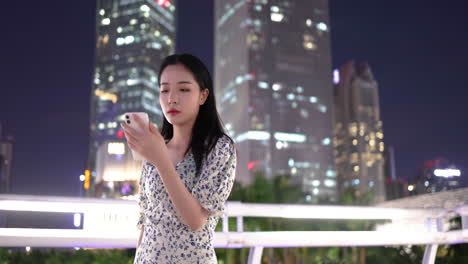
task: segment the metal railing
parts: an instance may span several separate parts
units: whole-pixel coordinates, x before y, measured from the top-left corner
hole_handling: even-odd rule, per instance
[[[337,247],[360,246],[421,245],[426,245],[423,264],[434,263],[438,245],[449,244],[468,243],[468,206],[461,206],[450,212],[443,209],[407,209],[353,206],[290,205],[284,204],[250,204],[238,202],[228,202],[225,215],[222,219],[222,232],[215,232],[214,245],[218,248],[250,248],[248,264],[259,264],[264,248],[273,247]],[[138,214],[138,208],[135,201],[36,196],[0,195],[0,211],[70,212],[83,214],[83,225],[78,229],[0,228],[0,247],[74,247],[97,248],[135,248],[138,232],[135,226]],[[375,231],[274,231],[244,232],[244,217],[259,217],[297,219],[373,220],[388,220],[389,223],[378,226]],[[446,216],[455,214],[462,217],[462,230],[444,231],[444,223]],[[228,217],[235,217],[237,222],[235,231],[229,231],[228,224]]]

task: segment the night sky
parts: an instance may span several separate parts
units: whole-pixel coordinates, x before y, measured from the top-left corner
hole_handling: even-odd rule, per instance
[[[468,77],[466,66],[468,59],[468,4],[463,1],[404,0],[386,1],[364,0],[330,0],[333,67],[337,67],[351,59],[368,61],[380,86],[381,110],[386,146],[394,146],[396,153],[397,176],[408,178],[414,175],[418,167],[426,160],[442,157],[447,159],[460,168],[466,186],[468,169]],[[90,98],[93,71],[95,36],[95,1],[7,1],[2,4],[0,52],[1,56],[0,119],[5,133],[15,137],[14,169],[11,192],[21,194],[59,195],[76,196],[79,192],[79,176],[85,167],[87,157]],[[190,52],[200,57],[212,71],[213,65],[213,1],[198,1],[180,0],[178,4],[179,10],[177,52]]]

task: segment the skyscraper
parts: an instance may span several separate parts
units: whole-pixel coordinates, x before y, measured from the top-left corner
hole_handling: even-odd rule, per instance
[[[385,200],[385,181],[384,158],[383,154],[384,150],[383,134],[379,100],[378,85],[368,64],[364,62],[358,63],[350,61],[334,72],[335,90],[335,139],[334,139],[336,163],[339,181],[340,190],[351,186],[356,188],[359,193],[370,192],[374,193],[375,202],[381,202]]]
[[[161,0],[97,0],[96,50],[94,76],[94,80],[91,97],[91,110],[90,141],[88,167],[91,172],[91,183],[85,185],[89,195],[104,197],[114,197],[129,196],[134,193],[136,181],[140,178],[138,173],[141,164],[132,160],[131,154],[125,142],[123,133],[119,125],[125,112],[148,112],[151,121],[157,124],[162,124],[162,113],[158,105],[159,96],[157,74],[163,58],[174,52],[176,30],[175,13],[175,1]]]
[[[332,144],[332,116],[333,94],[331,76],[330,35],[327,0],[296,0],[292,1],[266,0],[216,0],[215,5],[215,85],[221,115],[229,134],[235,139],[239,151],[237,173],[237,179],[244,184],[250,182],[254,172],[261,171],[269,178],[282,174],[289,174],[301,185],[311,200],[325,199],[336,200],[336,176],[334,164]]]

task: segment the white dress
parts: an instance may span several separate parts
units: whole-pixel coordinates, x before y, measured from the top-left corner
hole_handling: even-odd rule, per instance
[[[188,154],[185,159],[176,165],[176,170],[190,193],[199,201],[201,205],[209,211],[209,216],[206,224],[197,231],[192,231],[177,214],[155,166],[147,162],[143,166],[140,182],[140,196],[139,200],[140,214],[138,225],[145,225],[142,241],[136,252],[134,264],[178,264],[183,263],[216,264],[217,260],[213,245],[214,230],[220,217],[223,213],[226,201],[231,191],[234,182],[236,165],[236,153],[234,145],[228,137],[223,136],[218,141],[213,149],[208,155],[206,161],[203,163],[199,177],[195,179],[195,161],[192,153]]]

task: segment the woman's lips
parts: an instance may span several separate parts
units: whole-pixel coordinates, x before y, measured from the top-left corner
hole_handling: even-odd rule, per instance
[[[170,115],[176,115],[180,113],[180,111],[173,110],[168,112]]]

